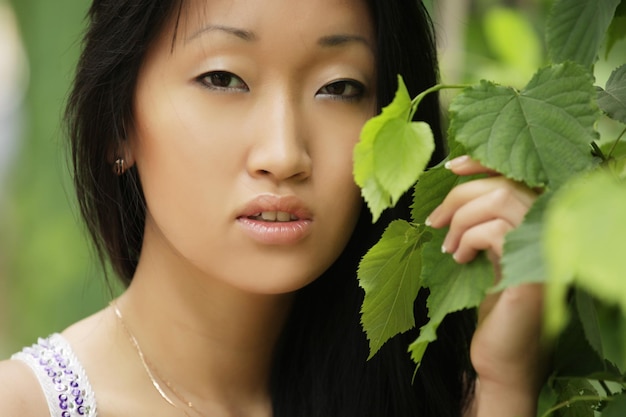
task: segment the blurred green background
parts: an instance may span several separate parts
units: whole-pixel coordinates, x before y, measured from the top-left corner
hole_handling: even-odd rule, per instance
[[[0,0],[0,146],[0,290],[0,359],[37,338],[59,330],[106,305],[110,297],[101,268],[92,251],[79,218],[69,174],[62,118],[63,109],[77,56],[88,0]],[[483,78],[522,88],[538,67],[546,62],[542,30],[551,0],[431,0],[426,2],[435,19],[439,37],[442,78],[446,83],[473,82]],[[599,85],[623,58],[626,48],[622,42],[609,57],[614,63],[598,65]],[[10,48],[14,25],[26,53],[21,56],[19,48]],[[3,66],[12,65],[13,71],[2,71]]]

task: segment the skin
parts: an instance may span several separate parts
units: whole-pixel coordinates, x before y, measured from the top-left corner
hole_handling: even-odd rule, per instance
[[[182,18],[176,43],[172,49],[173,21],[151,49],[139,74],[135,103],[135,122],[123,151],[128,165],[137,165],[147,202],[146,234],[138,268],[130,288],[116,301],[144,354],[168,382],[204,415],[268,417],[272,415],[267,383],[273,348],[291,304],[292,293],[312,281],[338,257],[353,229],[360,206],[359,191],[352,179],[352,151],[364,122],[375,113],[374,34],[366,7],[359,0],[319,0],[313,9],[308,2],[288,1],[213,0],[208,8],[203,1],[192,1]],[[472,357],[481,381],[470,414],[478,416],[501,415],[533,416],[540,377],[539,357],[540,290],[526,289],[492,296],[481,310],[481,324],[472,345]],[[154,389],[127,334],[110,307],[63,331],[82,362],[98,397],[99,417],[145,415],[182,416],[181,410],[168,405]],[[429,217],[432,227],[451,226],[444,246],[460,262],[469,262],[479,250],[488,250],[497,268],[505,233],[518,225],[535,197],[529,190],[496,175],[456,188]],[[247,218],[249,203],[269,196],[296,198],[307,232],[296,239],[263,241],[250,236]],[[37,382],[21,362],[0,363],[0,415],[46,416],[45,403],[25,396]],[[451,169],[460,176],[485,171],[469,158],[451,162]],[[295,22],[288,37],[279,21]],[[527,346],[537,340],[537,352]]]

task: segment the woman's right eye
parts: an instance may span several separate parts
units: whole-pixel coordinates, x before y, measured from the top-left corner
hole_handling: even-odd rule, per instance
[[[213,71],[201,75],[198,79],[201,84],[210,89],[226,91],[230,90],[241,91],[249,91],[249,89],[245,82],[239,77],[227,71]]]

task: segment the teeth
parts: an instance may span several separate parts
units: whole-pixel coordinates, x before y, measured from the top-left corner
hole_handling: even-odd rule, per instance
[[[286,222],[291,221],[298,220],[298,218],[290,213],[279,211],[265,211],[267,212],[262,212],[250,217],[257,220],[261,220],[269,222]]]
[[[283,222],[290,221],[291,217],[292,216],[288,213],[278,211],[280,212],[276,212],[276,217],[277,221]]]
[[[261,218],[265,221],[272,221],[272,222],[277,220],[277,212],[262,212],[261,214]]]

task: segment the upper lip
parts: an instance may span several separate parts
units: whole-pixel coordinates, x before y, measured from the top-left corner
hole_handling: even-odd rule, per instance
[[[249,217],[258,215],[263,212],[286,212],[300,220],[312,220],[312,214],[301,199],[293,195],[281,196],[270,194],[262,194],[249,201],[240,212],[237,218]]]

